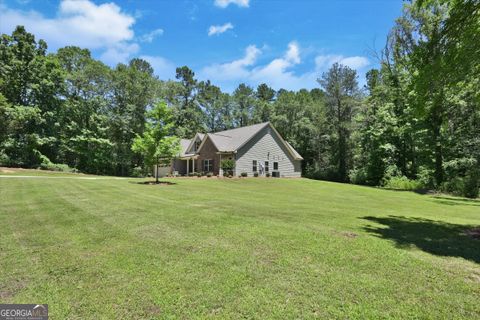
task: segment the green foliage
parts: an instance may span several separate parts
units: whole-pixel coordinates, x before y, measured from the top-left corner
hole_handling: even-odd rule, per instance
[[[420,181],[414,180],[412,180],[404,176],[395,176],[388,178],[389,179],[384,182],[384,187],[389,189],[404,190],[410,190],[412,191],[422,189],[423,187]]]
[[[357,169],[353,169],[349,171],[349,178],[350,182],[354,184],[358,184],[362,185],[367,184],[368,179],[368,175],[366,169],[364,168],[359,168]]]
[[[335,63],[318,81],[325,91],[326,99],[326,116],[332,128],[331,135],[332,139],[330,140],[333,163],[337,166],[334,179],[343,182],[348,180],[348,172],[353,163],[353,150],[351,137],[353,118],[356,111],[360,104],[359,95],[359,91],[356,72],[348,67]]]
[[[171,111],[171,125],[162,134],[166,137],[180,136],[190,138],[197,132],[212,132],[266,121],[270,121],[278,131],[303,157],[302,167],[304,176],[315,178],[370,185],[381,185],[388,181],[395,185],[401,177],[420,183],[423,187],[440,189],[463,195],[476,195],[475,169],[480,161],[480,54],[480,1],[417,0],[407,3],[387,37],[385,47],[377,55],[379,59],[378,69],[367,71],[365,91],[359,91],[356,72],[339,64],[334,65],[318,79],[320,87],[310,90],[289,91],[282,89],[277,91],[262,83],[256,89],[242,83],[229,95],[209,81],[198,81],[193,71],[185,66],[176,69],[176,81],[160,81],[154,76],[152,66],[140,58],[112,68],[92,58],[89,50],[73,47],[60,48],[56,53],[47,54],[47,45],[19,25],[11,35],[2,34],[0,45],[0,164],[10,166],[39,167],[43,160],[39,155],[44,155],[53,163],[63,163],[87,173],[137,175],[139,166],[147,168],[156,161],[153,155],[157,154],[160,161],[169,161],[174,140],[165,138],[162,152],[154,152],[154,138],[148,113],[160,101],[165,101]],[[227,176],[233,174],[233,166],[223,170]]]
[[[241,175],[241,177],[247,177],[248,175],[248,173],[246,172],[242,172]]]
[[[456,176],[447,180],[447,181],[443,183],[441,190],[455,195],[462,196],[470,198],[476,198],[479,196],[480,184],[480,177],[478,169],[472,169],[464,176]]]
[[[480,169],[477,168],[476,170],[473,170],[467,173],[465,180],[462,196],[464,196],[468,198],[475,198],[479,197],[480,187]]]
[[[147,176],[147,172],[146,171],[143,167],[139,166],[135,167],[134,167],[132,171],[132,176],[135,177],[141,178]]]
[[[223,159],[220,165],[223,170],[233,170],[235,167],[235,161],[233,160],[227,159]]]
[[[259,175],[259,173],[258,172],[254,172],[253,175],[254,177],[258,177]]]
[[[66,164],[58,164],[51,162],[49,158],[44,155],[38,152],[37,151],[40,162],[39,168],[42,170],[56,171],[63,172],[69,172],[74,173],[78,172],[75,168],[71,168]]]
[[[168,135],[172,132],[173,123],[172,112],[165,103],[157,103],[147,114],[147,120],[143,136],[137,135],[133,142],[132,150],[143,155],[147,166],[157,165],[161,163],[169,163],[180,151],[179,141],[177,137]],[[156,177],[158,183],[158,174]]]

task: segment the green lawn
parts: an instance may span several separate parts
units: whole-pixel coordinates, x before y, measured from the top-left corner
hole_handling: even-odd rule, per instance
[[[254,318],[258,319],[327,318],[396,318],[441,319],[480,318],[480,242],[465,234],[472,226],[480,225],[480,201],[391,191],[302,179],[220,179],[214,178],[170,179],[175,184],[158,186],[141,184],[135,179],[104,179],[92,180],[63,177],[59,179],[38,178],[0,178],[0,303],[48,303],[51,319],[148,318]]]

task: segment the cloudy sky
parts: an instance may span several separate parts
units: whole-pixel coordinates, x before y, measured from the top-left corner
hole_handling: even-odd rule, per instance
[[[74,45],[90,49],[95,57],[112,66],[135,57],[142,57],[150,62],[160,79],[173,79],[175,74],[175,67],[185,65],[193,69],[199,79],[209,79],[226,91],[232,91],[241,81],[253,86],[264,82],[277,89],[293,89],[317,87],[316,79],[335,62],[340,62],[357,70],[359,74],[359,83],[364,83],[364,74],[370,68],[375,67],[376,62],[371,53],[372,48],[381,49],[388,31],[401,12],[402,0],[291,0],[173,0],[169,1],[137,0],[61,0],[0,0],[0,32],[10,34],[16,25],[24,25],[28,31],[47,41],[51,52],[63,46]]]

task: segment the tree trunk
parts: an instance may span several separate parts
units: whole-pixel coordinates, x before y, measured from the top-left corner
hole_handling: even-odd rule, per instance
[[[433,138],[435,145],[434,151],[435,157],[435,178],[437,187],[439,187],[443,181],[443,151],[440,134],[441,119],[438,119],[438,116],[433,122],[433,126],[434,125],[432,132],[433,130]]]
[[[339,146],[338,144],[339,152],[339,168],[338,166],[339,173],[339,177],[341,182],[345,182],[346,180],[346,140],[345,133],[343,130],[343,128],[339,128],[338,135],[339,133]]]
[[[158,170],[158,158],[156,159],[156,163],[155,178],[155,183],[157,184],[159,183]]]

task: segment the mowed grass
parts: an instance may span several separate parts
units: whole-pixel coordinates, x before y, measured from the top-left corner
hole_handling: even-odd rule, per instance
[[[480,318],[480,242],[467,234],[468,230],[480,224],[480,201],[442,197],[301,179],[220,179],[214,178],[170,179],[171,185],[143,185],[136,179],[109,179],[89,180],[72,178],[52,179],[38,178],[0,178],[0,303],[48,303],[51,319],[222,318],[288,319],[303,318],[377,319],[382,318],[455,319]]]

